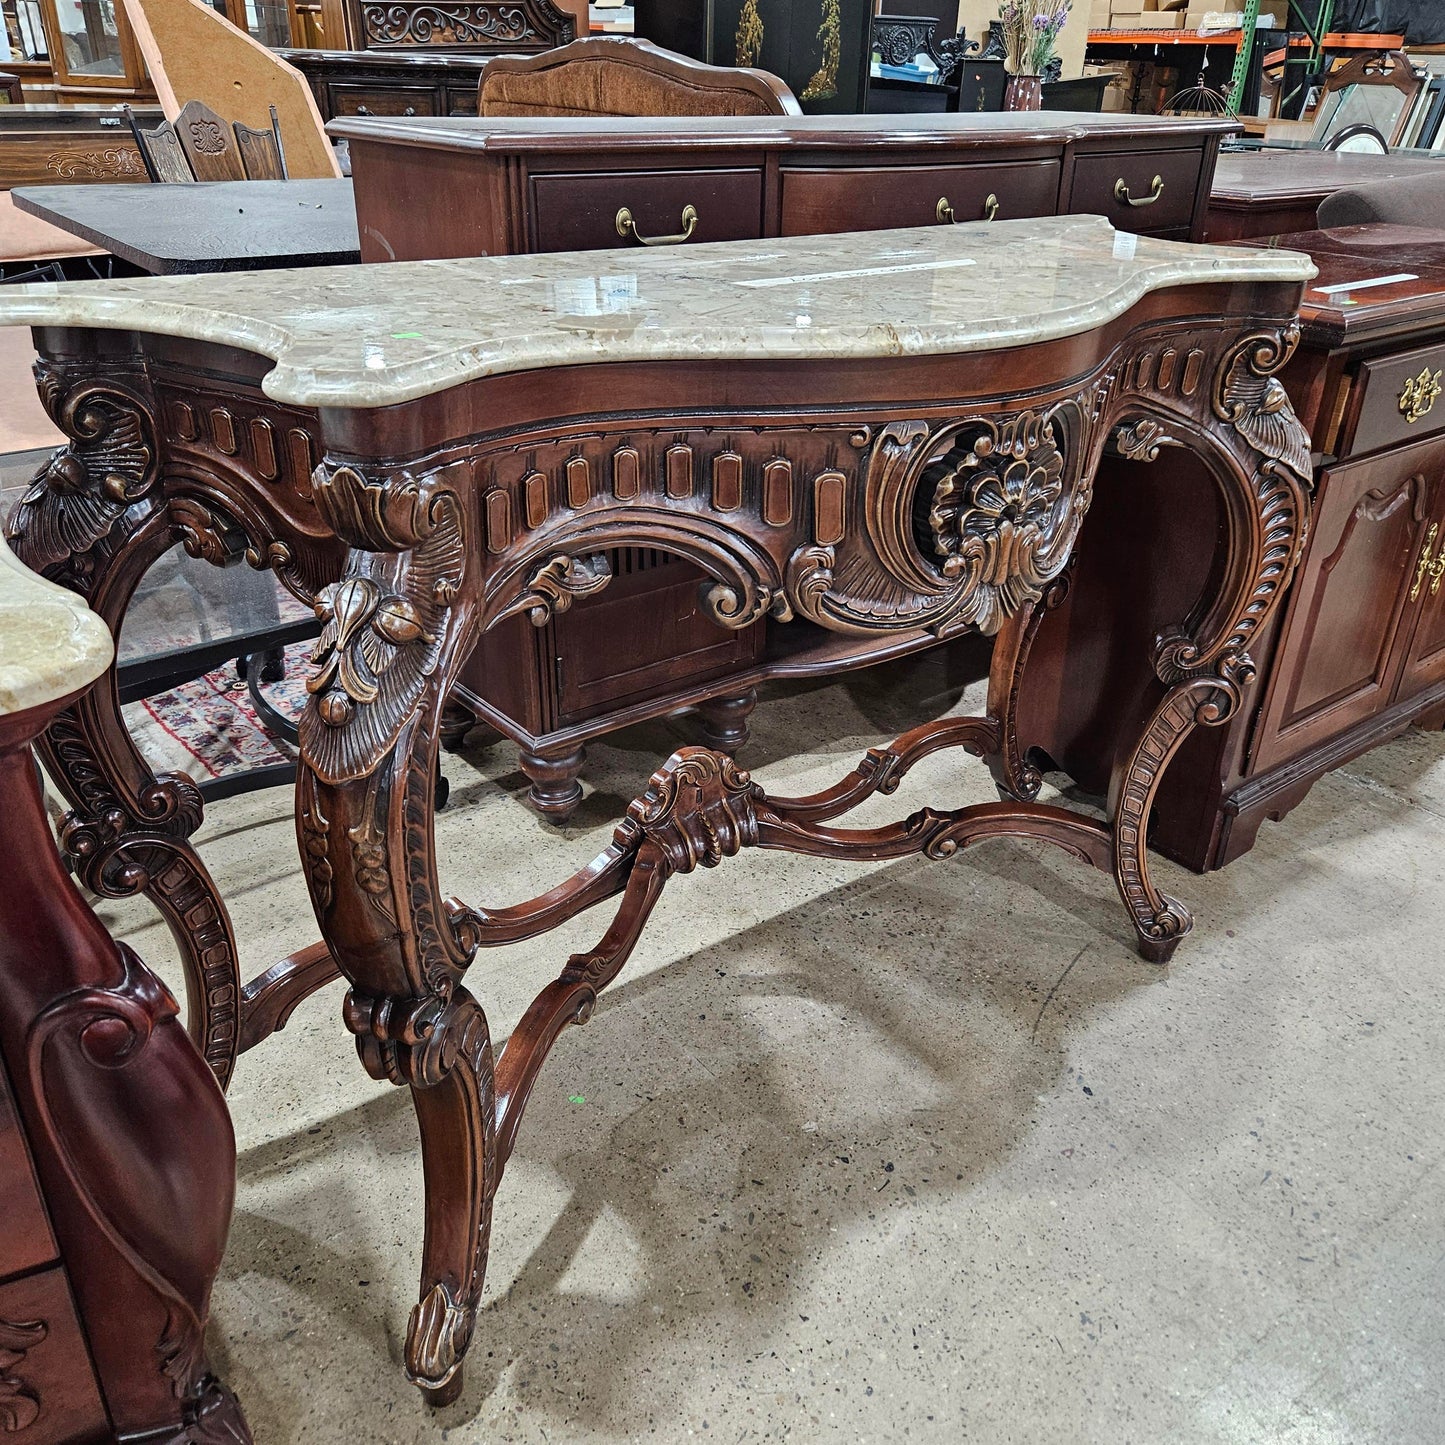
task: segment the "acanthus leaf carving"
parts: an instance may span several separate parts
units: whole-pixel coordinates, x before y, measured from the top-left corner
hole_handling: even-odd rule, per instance
[[[348,466],[317,471],[318,505],[351,544],[371,549],[352,551],[343,580],[321,589],[315,608],[324,625],[313,654],[314,670],[306,685],[313,700],[300,722],[300,743],[322,780],[329,783],[355,780],[370,773],[400,735],[437,666],[465,561],[461,507],[454,493],[404,473],[395,483],[365,478]]]
[[[35,364],[37,388],[45,410],[70,440],[47,459],[14,509],[4,531],[19,557],[32,569],[85,593],[91,567],[88,556],[115,528],[128,509],[153,493],[158,475],[155,420],[148,405],[117,382],[92,376],[72,383],[54,365],[42,360]]]
[[[1232,424],[1249,446],[1268,461],[1282,465],[1304,486],[1313,487],[1313,474],[1310,435],[1295,415],[1277,374],[1289,360],[1301,337],[1297,322],[1283,330],[1258,333],[1244,339],[1232,349],[1216,376],[1213,404],[1217,416]]]

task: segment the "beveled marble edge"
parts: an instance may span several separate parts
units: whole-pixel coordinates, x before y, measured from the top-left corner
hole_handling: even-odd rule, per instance
[[[310,407],[365,408],[401,403],[486,376],[582,364],[651,361],[839,360],[955,354],[1002,349],[1078,335],[1126,314],[1146,293],[1175,286],[1306,281],[1316,273],[1308,256],[1276,250],[1198,246],[1118,234],[1102,216],[1065,217],[701,245],[75,283],[0,288],[0,323],[134,330],[229,345],[274,359],[263,390],[280,402]]]
[[[105,671],[115,651],[109,629],[78,595],[43,579],[26,568],[0,539],[0,717],[35,708],[82,689]]]

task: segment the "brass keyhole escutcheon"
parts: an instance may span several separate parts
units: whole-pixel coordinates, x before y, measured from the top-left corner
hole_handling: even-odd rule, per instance
[[[1398,407],[1407,424],[1414,424],[1430,413],[1442,390],[1442,370],[1431,371],[1427,366],[1418,376],[1406,380],[1398,401]]]

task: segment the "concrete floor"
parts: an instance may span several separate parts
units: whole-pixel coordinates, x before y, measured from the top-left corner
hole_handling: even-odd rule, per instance
[[[487,1299],[460,1403],[432,1414],[400,1374],[401,1337],[414,1295],[420,1223],[419,1162],[407,1094],[366,1079],[340,1024],[337,988],[305,1004],[283,1033],[243,1060],[231,1093],[240,1147],[238,1200],[228,1259],[215,1296],[212,1361],[243,1399],[259,1442],[568,1441],[1276,1442],[1280,1445],[1438,1442],[1445,1433],[1445,1074],[1441,923],[1445,907],[1445,736],[1413,734],[1330,776],[1240,864],[1203,879],[1161,863],[1162,883],[1196,908],[1197,928],[1168,970],[1138,960],[1110,881],[1041,846],[994,842],[946,863],[910,861],[864,869],[754,852],[671,886],[635,961],[586,1028],[565,1034],[541,1077],[497,1202]],[[508,744],[448,761],[454,800],[440,822],[445,886],[475,901],[504,902],[547,887],[597,850],[657,759],[692,734],[682,720],[635,729],[593,749],[588,799],[574,827],[552,830],[514,800],[524,784]],[[948,708],[971,708],[936,657],[770,695],[746,759],[769,787],[799,792],[835,780],[869,744]],[[315,937],[281,792],[213,804],[202,848],[233,908],[252,970]],[[605,925],[599,911],[546,940],[477,962],[472,983],[502,1036],[536,988]],[[865,817],[990,796],[984,769],[935,756]],[[110,923],[165,972],[170,943],[138,904],[105,906]]]

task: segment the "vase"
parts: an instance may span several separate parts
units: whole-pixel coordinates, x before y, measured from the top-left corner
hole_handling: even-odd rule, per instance
[[[1042,78],[1037,75],[1009,75],[1002,104],[1005,111],[1039,111],[1042,107]]]

